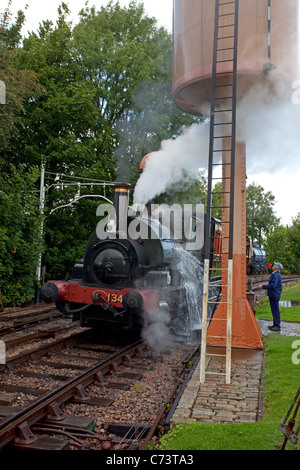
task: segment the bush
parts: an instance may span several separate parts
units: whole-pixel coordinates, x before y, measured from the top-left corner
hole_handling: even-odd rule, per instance
[[[39,197],[35,185],[38,178],[37,169],[25,170],[25,165],[20,171],[11,166],[2,172],[0,180],[0,288],[3,306],[17,306],[32,300],[34,296],[37,285],[36,269],[41,249],[40,231],[41,217],[39,209]]]

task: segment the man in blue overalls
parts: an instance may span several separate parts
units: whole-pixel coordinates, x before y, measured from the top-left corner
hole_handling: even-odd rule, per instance
[[[282,263],[275,262],[272,268],[273,272],[269,280],[268,284],[258,286],[259,289],[264,289],[268,291],[269,300],[272,313],[273,317],[273,325],[268,327],[271,331],[280,331],[280,316],[279,303],[282,291],[282,278],[280,272],[283,268]]]

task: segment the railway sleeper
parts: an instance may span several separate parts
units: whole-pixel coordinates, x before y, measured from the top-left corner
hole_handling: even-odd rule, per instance
[[[17,428],[17,436],[13,442],[10,447],[13,450],[69,450],[70,444],[70,440],[56,440],[48,438],[40,438],[35,435],[30,428],[26,421]]]
[[[75,390],[76,390],[76,393],[72,399],[73,403],[83,403],[91,405],[100,406],[110,406],[114,401],[113,399],[107,398],[97,397],[88,395],[82,385],[78,385]]]
[[[39,430],[45,429],[45,432],[55,433],[59,429],[70,430],[70,432],[81,433],[79,432],[88,433],[93,431],[95,424],[94,419],[64,414],[57,402],[48,407],[48,413],[46,418],[36,425]],[[27,421],[26,421],[17,427],[16,432],[17,436],[11,445],[10,448],[14,450],[69,450],[71,441],[63,439],[54,439],[42,437],[42,438],[36,436],[32,431]]]

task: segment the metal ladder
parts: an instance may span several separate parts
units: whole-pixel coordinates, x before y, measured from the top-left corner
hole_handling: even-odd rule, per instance
[[[215,0],[215,15],[211,103],[208,178],[207,213],[205,232],[205,251],[203,297],[201,353],[200,362],[200,383],[204,383],[207,374],[224,374],[228,385],[231,379],[232,299],[233,233],[234,199],[235,153],[236,129],[236,106],[237,72],[238,26],[239,0],[230,1],[226,0]],[[222,271],[222,296],[220,301],[214,302],[215,306],[226,303],[227,313],[227,318],[219,320],[226,322],[226,335],[223,340],[226,341],[226,354],[207,354],[207,334],[209,302],[209,291],[211,274]],[[213,206],[213,185],[218,180],[222,180],[222,190],[218,194],[222,194],[222,227],[228,236],[222,238],[222,253],[211,253],[212,240],[214,240],[214,236],[211,232],[212,210],[221,206]],[[210,372],[206,370],[206,363],[209,356],[226,357],[226,372]],[[216,261],[222,256],[222,267],[216,267]],[[222,170],[222,176],[214,176],[217,169]]]

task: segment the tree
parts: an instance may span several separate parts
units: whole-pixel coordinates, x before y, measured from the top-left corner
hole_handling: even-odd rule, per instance
[[[267,236],[265,246],[268,256],[268,260],[272,263],[275,261],[279,261],[283,264],[285,272],[300,274],[300,213],[292,220],[292,226],[287,226],[279,225],[274,227]]]
[[[19,138],[20,117],[25,109],[27,101],[38,95],[39,91],[34,72],[21,68],[17,61],[17,47],[21,38],[21,30],[24,20],[24,15],[20,10],[13,24],[11,20],[11,15],[8,8],[0,17],[0,79],[4,80],[6,87],[6,105],[0,105],[0,289],[4,305],[17,305],[32,300],[37,286],[36,277],[36,269],[41,249],[40,228],[41,220],[39,210],[39,199],[34,191],[38,176],[37,169],[32,165],[22,162],[18,167],[14,166],[10,160],[10,152],[11,142]]]
[[[107,7],[103,7],[97,12],[94,7],[81,10],[81,20],[74,30],[74,44],[79,57],[85,79],[91,83],[95,91],[95,95],[99,108],[99,120],[104,130],[109,125],[111,138],[114,145],[114,154],[117,178],[134,185],[138,177],[139,162],[147,153],[158,150],[162,140],[176,137],[181,131],[183,126],[194,122],[195,118],[183,114],[176,107],[172,99],[172,36],[163,28],[157,28],[156,20],[146,16],[143,4],[132,0],[127,8],[121,8],[119,3],[110,2]]]
[[[19,113],[24,109],[26,101],[39,93],[39,89],[36,83],[36,77],[34,72],[22,69],[17,63],[17,47],[21,39],[21,31],[25,18],[24,13],[19,11],[15,20],[15,23],[11,23],[11,14],[8,8],[0,16],[0,79],[4,81],[6,86],[6,104],[0,107],[0,157],[3,161],[3,152],[6,152],[10,145],[11,137],[15,138],[15,134],[17,131],[17,125],[19,117]]]
[[[267,255],[267,261],[272,264],[277,261],[281,262],[284,267],[284,271],[287,272],[291,271],[291,266],[293,262],[293,253],[292,255],[289,239],[289,227],[281,225],[278,225],[271,230],[268,234],[265,241],[264,245]]]
[[[248,234],[251,238],[253,243],[256,240],[261,246],[268,232],[279,223],[279,219],[275,215],[273,208],[275,201],[275,196],[269,191],[266,193],[262,187],[254,183],[247,186],[247,228]]]
[[[59,206],[66,206],[74,197],[75,191],[69,186],[56,185],[57,179],[73,178],[73,181],[101,180],[110,182],[120,178],[132,183],[137,179],[139,163],[144,154],[159,148],[162,139],[176,137],[183,125],[192,122],[194,118],[182,114],[175,106],[171,98],[172,56],[172,36],[162,28],[158,28],[155,19],[146,16],[142,4],[132,1],[127,8],[121,8],[118,2],[110,2],[108,6],[97,11],[94,7],[82,9],[79,22],[75,27],[68,21],[69,11],[66,4],[62,3],[58,10],[58,18],[55,24],[49,21],[42,22],[37,32],[31,32],[15,52],[17,69],[23,72],[30,70],[34,78],[33,89],[20,109],[14,108],[15,116],[13,138],[9,138],[3,157],[4,161],[14,165],[15,169],[21,168],[24,175],[31,172],[32,168],[40,168],[42,163],[46,165],[45,250],[43,262],[47,267],[47,277],[62,278],[70,274],[73,265],[83,253],[89,234],[96,226],[96,209],[99,199],[81,199],[71,206],[52,211]],[[97,195],[104,194],[99,186],[87,189],[81,186],[81,195],[93,194]],[[106,188],[106,194],[111,200],[111,188]],[[121,173],[121,162],[125,162],[125,172]]]
[[[219,183],[216,183],[213,189],[212,198],[212,206],[214,207],[212,210],[212,215],[216,218],[220,220],[222,220],[222,193],[223,187],[222,182],[217,182]]]
[[[29,172],[25,166],[17,170],[12,166],[0,173],[0,289],[4,305],[20,305],[33,299],[37,286],[36,268],[39,256],[42,250],[42,245],[40,237],[40,228],[41,220],[39,208],[39,200],[34,191],[38,175],[34,168]]]
[[[290,248],[292,255],[291,265],[290,266],[293,272],[297,273],[295,274],[300,274],[300,211],[292,221],[292,225],[289,229],[289,236],[288,236]]]

